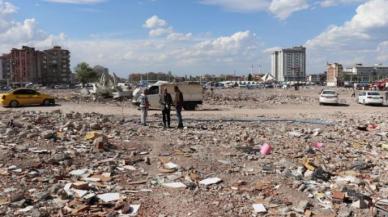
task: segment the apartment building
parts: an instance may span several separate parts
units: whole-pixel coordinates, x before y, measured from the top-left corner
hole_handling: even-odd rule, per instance
[[[294,82],[305,81],[306,75],[306,48],[302,46],[297,47],[289,48],[279,50],[272,53],[272,67],[271,74],[275,77],[277,81],[284,82]]]
[[[34,48],[24,46],[20,49],[12,48],[10,55],[11,66],[10,71],[11,69],[10,77],[11,83],[15,85],[21,85],[29,83],[39,83],[41,79],[40,71],[39,73],[38,69],[37,52]]]
[[[39,65],[39,69],[41,72],[42,77],[41,82],[44,85],[69,84],[71,80],[70,59],[70,51],[63,49],[59,46],[52,47],[53,48],[39,52],[38,59]]]
[[[335,87],[338,86],[342,85],[342,84],[344,80],[343,66],[341,64],[337,63],[333,63],[331,64],[327,64],[327,86]]]
[[[13,48],[9,54],[5,54],[0,57],[0,80],[5,80],[12,85],[19,86],[31,83],[36,84],[41,84],[46,86],[50,86],[58,84],[68,84],[71,82],[70,57],[70,51],[63,49],[59,46],[54,46],[53,48],[42,51],[37,50],[31,47],[24,46],[20,49]]]

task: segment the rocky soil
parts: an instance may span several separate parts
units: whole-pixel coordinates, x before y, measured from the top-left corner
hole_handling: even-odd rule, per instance
[[[163,129],[160,122],[160,114],[152,114],[150,126],[142,127],[136,119],[113,115],[104,115],[96,113],[64,113],[59,110],[46,112],[17,110],[8,110],[0,112],[0,216],[199,216],[371,216],[383,213],[388,193],[388,112],[378,112],[364,116],[335,112],[331,120],[315,119],[310,116],[303,119],[290,120],[260,117],[235,120],[223,120],[187,119],[183,130]],[[220,100],[230,103],[234,100]],[[263,103],[260,97],[257,101]]]

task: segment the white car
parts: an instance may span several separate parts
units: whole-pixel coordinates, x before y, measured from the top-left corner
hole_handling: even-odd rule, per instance
[[[382,105],[383,103],[383,97],[379,92],[375,91],[364,91],[360,93],[358,97],[358,103],[368,105],[366,104]]]
[[[338,104],[339,102],[338,97],[338,93],[334,90],[323,90],[320,95],[319,100],[320,105],[325,104]]]

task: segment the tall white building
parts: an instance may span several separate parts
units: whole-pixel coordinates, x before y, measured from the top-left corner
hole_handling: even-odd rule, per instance
[[[272,75],[277,79],[275,80],[283,82],[292,81],[305,81],[306,75],[306,48],[302,46],[298,47],[283,49],[278,51],[274,51],[272,55]]]
[[[3,70],[3,60],[4,59],[0,58],[0,80],[3,80],[4,79]]]

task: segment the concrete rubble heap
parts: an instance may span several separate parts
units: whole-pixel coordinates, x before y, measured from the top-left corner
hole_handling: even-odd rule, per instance
[[[0,113],[0,216],[184,216],[371,216],[387,207],[388,185],[388,122],[388,114],[374,114],[372,118],[353,119],[340,113],[336,114],[336,122],[332,124],[285,122],[260,122],[186,121],[186,129],[179,131],[173,129],[163,130],[159,124],[160,116],[155,115],[149,127],[141,127],[134,120],[94,113],[76,113],[16,111]],[[263,151],[264,143],[269,149]]]

